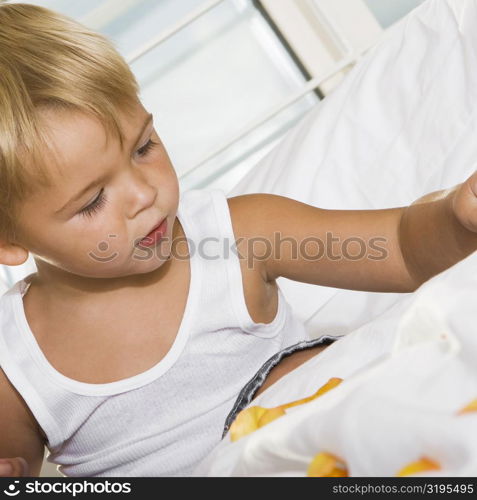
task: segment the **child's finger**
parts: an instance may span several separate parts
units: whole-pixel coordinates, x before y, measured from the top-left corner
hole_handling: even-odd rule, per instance
[[[14,458],[4,459],[0,459],[0,477],[23,477],[28,476],[29,472],[29,468],[28,464],[24,458],[20,457],[16,457]]]
[[[456,191],[453,200],[453,209],[456,216],[463,226],[470,231],[477,232],[477,171],[462,184],[459,187]]]

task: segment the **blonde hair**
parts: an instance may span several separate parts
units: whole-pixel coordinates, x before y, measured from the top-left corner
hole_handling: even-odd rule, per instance
[[[118,137],[122,148],[125,139],[120,125],[118,111],[131,111],[138,99],[139,89],[136,79],[127,64],[110,41],[100,34],[90,30],[72,19],[45,8],[29,4],[5,4],[0,2],[0,237],[15,240],[16,231],[17,209],[36,186],[49,186],[52,182],[51,165],[46,161],[45,151],[51,151],[39,112],[45,110],[64,111],[79,111],[93,114],[102,123],[106,130]]]

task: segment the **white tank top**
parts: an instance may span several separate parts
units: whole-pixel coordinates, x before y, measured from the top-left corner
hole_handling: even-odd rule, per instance
[[[189,245],[191,274],[190,289],[183,318],[174,343],[163,359],[143,373],[110,383],[100,384],[84,383],[64,376],[52,366],[42,352],[26,320],[22,297],[27,291],[32,274],[19,281],[0,297],[0,366],[23,398],[47,436],[48,461],[59,465],[58,470],[67,477],[187,476],[212,448],[220,441],[225,420],[242,388],[269,357],[283,348],[308,338],[305,327],[295,316],[280,289],[277,315],[271,323],[255,323],[249,315],[244,298],[240,262],[232,247],[235,242],[228,205],[224,191],[217,189],[206,190],[194,189],[181,194],[177,215],[182,225]],[[157,335],[162,334],[158,324]]]

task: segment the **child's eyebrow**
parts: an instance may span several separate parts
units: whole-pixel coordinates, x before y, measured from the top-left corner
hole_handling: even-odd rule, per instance
[[[102,182],[106,178],[105,174],[99,178],[95,179],[83,188],[75,195],[64,205],[59,209],[55,211],[55,215],[62,212],[70,205],[81,198],[81,197],[91,189]],[[137,144],[141,138],[148,125],[153,119],[153,114],[149,112],[139,134],[137,136],[133,143],[132,142],[133,146]]]
[[[78,193],[74,196],[62,207],[56,211],[55,210],[55,214],[58,214],[62,212],[70,205],[78,200],[86,193],[91,189],[102,182],[105,178],[107,176],[101,176],[101,177],[91,182],[86,186]]]

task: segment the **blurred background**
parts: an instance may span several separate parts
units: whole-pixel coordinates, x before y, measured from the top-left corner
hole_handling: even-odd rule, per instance
[[[277,144],[287,131],[333,91],[356,61],[390,29],[423,0],[48,0],[21,2],[3,0],[7,3],[31,3],[53,9],[71,17],[109,37],[129,63],[140,85],[142,103],[154,116],[155,126],[176,169],[182,191],[193,188],[216,187],[228,192],[263,157]],[[31,256],[24,265],[11,267],[0,266],[0,294],[37,268]],[[60,476],[54,465],[45,462],[41,476]]]

